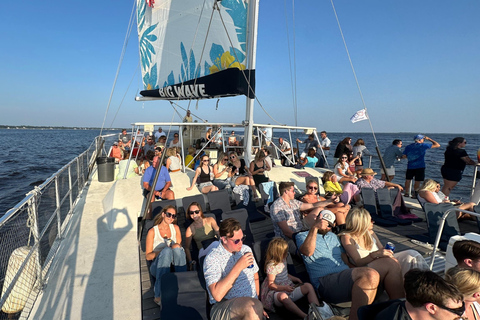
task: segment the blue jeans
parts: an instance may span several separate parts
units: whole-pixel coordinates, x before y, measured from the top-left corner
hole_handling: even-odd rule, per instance
[[[173,249],[169,247],[165,247],[155,259],[152,263],[150,267],[150,273],[155,277],[154,294],[155,297],[161,297],[161,278],[165,273],[170,272],[170,267],[172,263],[175,267],[175,272],[183,272],[187,270],[186,263],[186,258],[184,250],[182,247],[180,247]]]

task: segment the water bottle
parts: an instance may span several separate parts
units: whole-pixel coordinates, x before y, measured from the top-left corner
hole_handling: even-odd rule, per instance
[[[387,242],[385,246],[385,249],[390,250],[393,252],[395,251],[395,245],[391,242]]]

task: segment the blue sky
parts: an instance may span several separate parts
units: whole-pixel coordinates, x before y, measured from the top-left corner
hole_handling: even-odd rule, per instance
[[[386,0],[334,1],[374,130],[381,132],[422,132],[477,133],[480,95],[480,2],[475,0],[446,1],[442,0],[400,1]],[[129,1],[48,1],[21,3],[4,0],[0,5],[0,34],[3,44],[0,54],[0,124],[21,125],[101,126],[115,75],[133,3]],[[298,125],[314,126],[321,130],[340,132],[369,131],[368,121],[351,124],[349,118],[363,106],[343,45],[330,2],[325,0],[296,1],[295,13]],[[284,1],[260,0],[260,9],[257,60],[257,94],[263,106],[280,123],[295,124],[286,35]],[[170,121],[173,112],[168,102],[134,102],[134,96],[141,88],[141,79],[138,71],[128,92],[127,88],[139,64],[136,33],[131,36],[106,124],[109,128],[122,98],[127,94],[113,126],[124,127],[135,121]],[[244,97],[222,99],[216,112],[216,100],[200,101],[197,113],[211,122],[218,121],[240,122],[244,117]],[[275,123],[256,105],[255,121],[261,123]],[[292,34],[291,8],[287,8],[289,17],[290,38]]]

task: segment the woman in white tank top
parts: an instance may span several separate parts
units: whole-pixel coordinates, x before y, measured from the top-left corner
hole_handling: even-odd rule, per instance
[[[180,229],[175,223],[177,214],[175,206],[166,206],[154,219],[154,226],[148,232],[146,240],[146,260],[153,261],[150,267],[150,273],[155,277],[154,294],[154,302],[160,305],[161,301],[161,278],[163,274],[170,272],[170,268],[172,264],[175,266],[175,272],[187,271],[186,264],[186,258],[184,250],[181,244],[182,241]]]

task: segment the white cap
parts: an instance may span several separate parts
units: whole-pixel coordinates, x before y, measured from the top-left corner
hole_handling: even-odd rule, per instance
[[[323,210],[319,213],[322,215],[322,219],[328,221],[331,226],[334,226],[335,220],[336,218],[333,212],[329,210]]]

